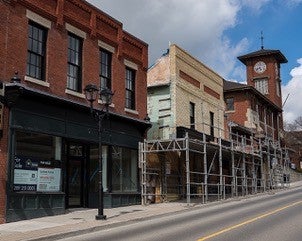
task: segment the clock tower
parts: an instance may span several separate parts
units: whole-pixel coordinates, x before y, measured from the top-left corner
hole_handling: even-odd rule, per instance
[[[274,50],[264,49],[262,46],[261,49],[257,51],[244,55],[237,57],[241,62],[246,65],[247,85],[252,86],[255,88],[281,109],[282,109],[281,81],[280,74],[280,65],[288,62],[284,55],[278,50]]]

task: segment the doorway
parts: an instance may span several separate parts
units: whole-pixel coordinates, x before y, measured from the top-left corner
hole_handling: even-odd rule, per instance
[[[85,181],[86,157],[86,146],[82,144],[73,143],[69,143],[67,146],[68,153],[67,160],[66,175],[67,173],[66,194],[66,204],[67,208],[74,207],[84,207],[86,202],[85,198],[86,194],[84,192],[84,186],[86,185]]]

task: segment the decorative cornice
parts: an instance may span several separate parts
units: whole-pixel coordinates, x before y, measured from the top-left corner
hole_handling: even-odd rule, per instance
[[[73,4],[85,11],[89,13],[93,12],[92,11],[91,7],[88,5],[86,5],[88,4],[83,2],[85,1],[79,0],[64,0],[67,1],[74,3]]]
[[[98,18],[105,23],[114,28],[117,29],[120,27],[122,28],[122,24],[120,23],[118,23],[118,24],[111,20],[110,16],[107,15],[100,11],[101,12],[99,12],[96,14],[97,18]]]
[[[136,37],[125,31],[123,31],[123,40],[141,49],[143,49],[146,45],[147,47],[147,43],[144,42]]]

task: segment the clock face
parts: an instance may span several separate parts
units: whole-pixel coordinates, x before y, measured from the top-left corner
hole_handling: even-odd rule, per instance
[[[257,62],[254,66],[254,70],[255,72],[260,74],[264,72],[266,69],[266,64],[262,61]]]

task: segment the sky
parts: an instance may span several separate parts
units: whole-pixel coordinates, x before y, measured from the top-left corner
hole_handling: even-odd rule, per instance
[[[225,79],[240,82],[246,82],[245,66],[236,57],[261,49],[261,30],[263,34],[263,45],[265,49],[273,49],[280,50],[288,60],[288,63],[281,65],[282,92],[284,108],[284,121],[291,124],[297,117],[302,116],[302,0],[181,0],[86,0],[123,24],[123,29],[147,43],[149,47],[149,67],[169,48],[169,43],[175,43],[203,63],[215,71]]]

